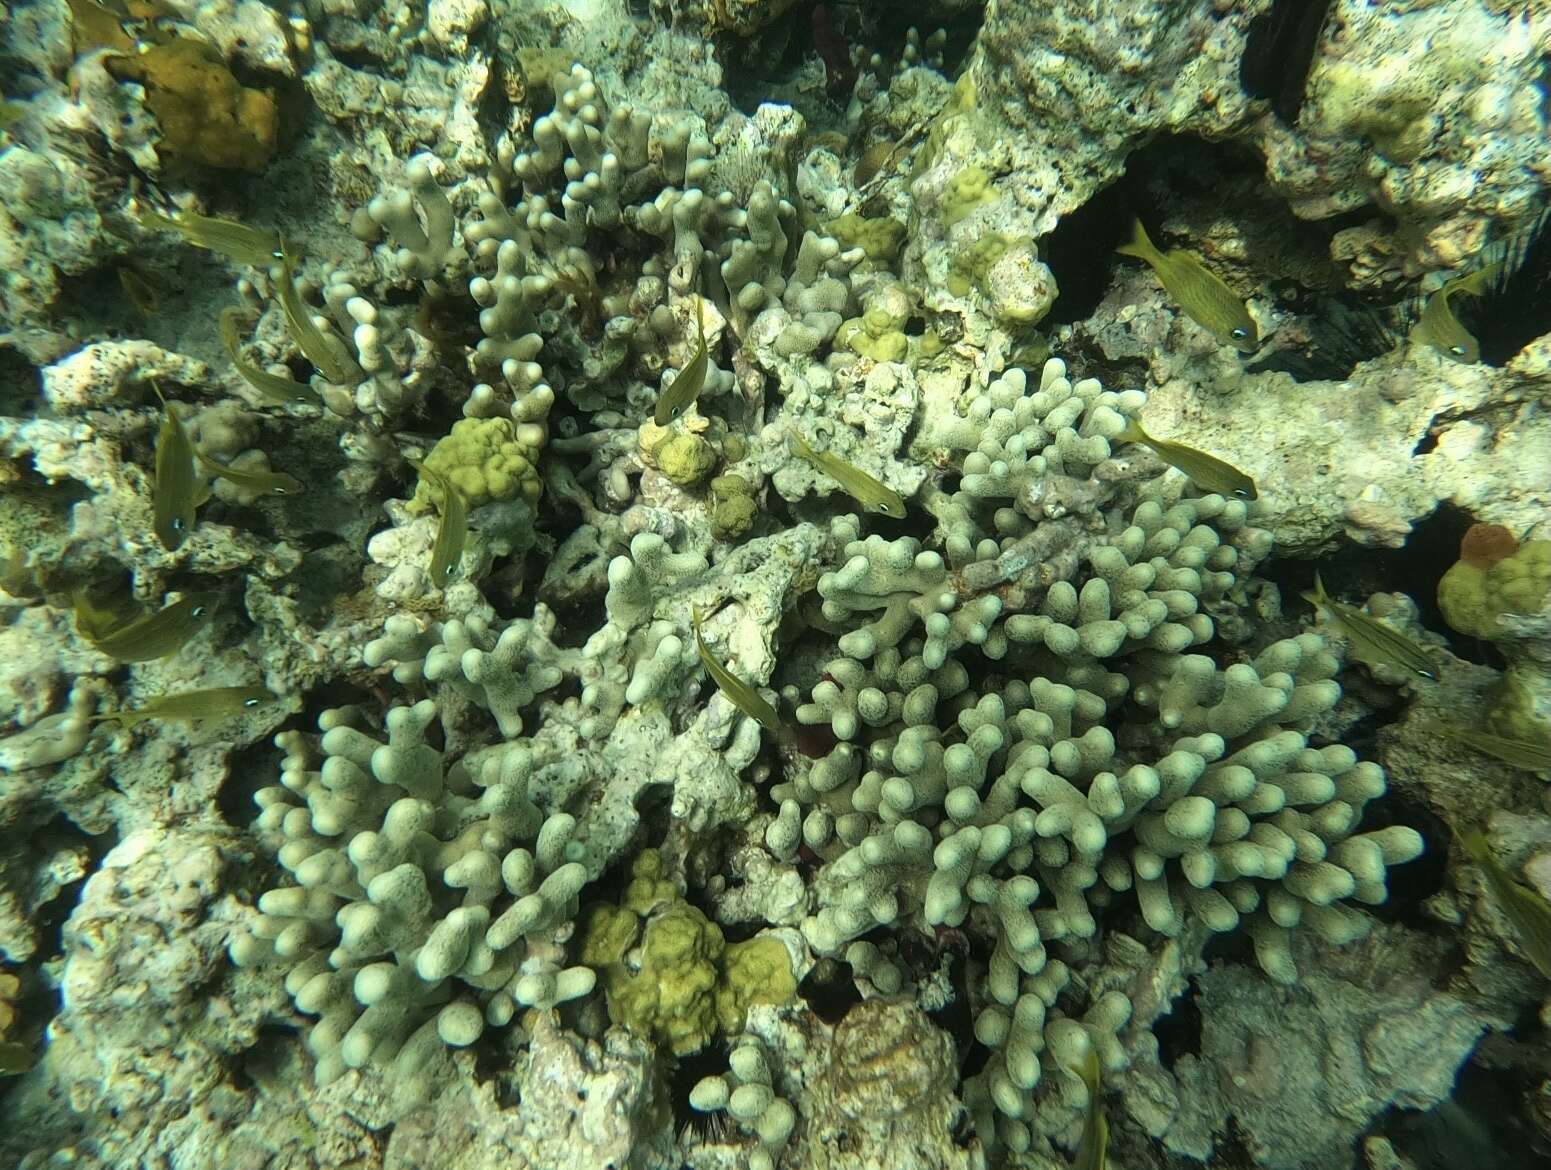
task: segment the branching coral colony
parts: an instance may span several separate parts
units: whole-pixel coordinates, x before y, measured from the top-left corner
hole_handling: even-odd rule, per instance
[[[1089,1092],[1072,1073],[1095,1047],[1106,1077],[1131,1063],[1129,975],[1105,945],[1129,932],[1161,940],[1246,929],[1266,975],[1294,984],[1297,934],[1340,945],[1364,934],[1391,867],[1419,856],[1422,838],[1408,827],[1359,831],[1365,806],[1385,791],[1384,772],[1340,743],[1314,746],[1310,731],[1340,700],[1338,652],[1318,633],[1224,650],[1218,620],[1244,609],[1252,571],[1271,549],[1245,500],[1193,493],[1188,480],[1115,452],[1146,396],[1069,378],[1059,359],[963,390],[949,407],[922,410],[913,354],[898,365],[827,355],[841,323],[898,286],[820,229],[799,230],[793,206],[762,178],[744,200],[703,188],[714,162],[699,122],[611,105],[581,66],[554,80],[555,106],[502,159],[475,217],[460,224],[423,159],[409,165],[407,191],[374,199],[356,227],[387,230],[400,274],[430,283],[467,279],[483,334],[474,359],[499,375],[468,398],[472,418],[512,417],[499,432],[460,422],[429,458],[475,504],[473,541],[441,622],[394,615],[364,655],[420,700],[324,712],[318,736],[285,732],[282,783],[259,794],[259,830],[292,880],[259,898],[260,915],[230,949],[239,965],[281,962],[322,1081],[377,1065],[417,1095],[434,1089],[434,1059],[520,1017],[608,991],[610,1012],[682,1055],[743,1027],[743,1009],[719,1012],[721,979],[753,980],[740,1002],[785,1002],[815,960],[844,960],[866,996],[968,996],[975,1039],[994,1055],[961,1089],[983,1143],[1016,1152],[1072,1140]],[[557,616],[541,599],[530,617],[501,622],[478,595],[508,508],[538,500],[538,467],[559,506],[580,508],[584,521],[559,545],[539,597],[564,606],[601,591],[607,621],[579,645],[556,642]],[[774,948],[739,966],[673,875],[720,830],[764,844],[764,882],[750,915]],[[696,1087],[694,1108],[729,1111],[769,1166],[800,1127],[755,1034],[735,1042],[729,1074]],[[325,284],[325,300],[352,319],[360,383],[324,391],[339,413],[401,411],[416,392],[359,293]],[[786,448],[794,426],[901,494],[932,523],[927,536],[864,534],[861,507]],[[637,797],[658,785],[672,789],[670,847],[637,875],[621,911],[600,903],[582,941],[574,925],[600,879],[641,847]],[[697,610],[709,655],[755,683],[780,683],[785,724],[769,735],[720,696],[698,702]],[[735,476],[757,495],[828,498],[791,527],[717,523],[717,484]],[[648,370],[664,388],[690,359],[702,310],[711,358],[697,406],[666,429],[652,425]],[[971,986],[941,987],[945,969],[920,970],[907,938],[961,931],[987,960]],[[552,353],[542,313],[561,301],[574,307],[588,354],[579,367]],[[786,391],[782,420],[740,437],[761,369]],[[705,471],[684,480],[664,462],[675,434],[705,442]],[[560,392],[592,425],[550,441],[544,423]],[[600,271],[625,246],[650,249],[632,284]],[[745,770],[758,757],[776,807],[756,814]],[[392,596],[428,587],[406,558]],[[637,473],[646,499],[615,515],[593,499],[626,504]],[[790,612],[804,614],[805,636],[773,633]],[[710,494],[673,485],[701,480],[721,463]],[[589,455],[579,475],[556,455]]]

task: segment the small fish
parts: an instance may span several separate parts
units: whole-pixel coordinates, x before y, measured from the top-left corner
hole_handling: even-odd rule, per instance
[[[442,491],[441,517],[433,547],[428,571],[434,585],[444,590],[459,567],[468,532],[468,516],[467,503],[449,478],[429,468],[418,460],[407,460],[419,474]]]
[[[1493,900],[1511,923],[1527,956],[1542,975],[1551,978],[1551,904],[1535,890],[1515,879],[1492,852],[1484,834],[1478,829],[1461,837],[1461,844],[1480,867]]]
[[[1176,442],[1155,439],[1146,432],[1137,419],[1127,419],[1125,428],[1115,440],[1119,443],[1138,443],[1148,446],[1164,461],[1187,475],[1197,486],[1214,493],[1252,501],[1258,498],[1256,486],[1252,478],[1231,465],[1209,454]]]
[[[880,512],[893,518],[904,518],[907,512],[904,498],[874,477],[828,451],[818,452],[799,435],[792,433],[790,437],[794,451],[821,472],[836,480],[848,494],[868,510]]]
[[[121,265],[117,270],[120,284],[126,298],[141,317],[147,320],[154,319],[160,308],[160,298],[155,288],[146,278],[133,268],[127,265]]]
[[[284,472],[264,470],[249,470],[215,462],[196,450],[198,461],[209,473],[225,479],[241,488],[265,495],[288,496],[301,495],[304,486],[298,479]]]
[[[121,662],[141,662],[165,657],[177,651],[209,616],[213,602],[206,594],[190,594],[154,613],[147,614],[103,628],[103,611],[92,608],[79,594],[76,599],[75,612],[77,630],[95,649]]]
[[[268,265],[281,256],[281,240],[277,233],[257,229],[236,221],[181,211],[170,217],[145,208],[138,217],[142,225],[152,229],[177,231],[188,242],[196,246],[221,253],[241,264],[262,267]]]
[[[164,548],[172,552],[181,546],[195,525],[195,496],[194,449],[178,415],[153,381],[152,386],[163,406],[164,414],[156,445],[153,491],[153,529]]]
[[[355,385],[364,380],[365,373],[348,353],[338,337],[319,328],[295,289],[295,258],[289,250],[282,247],[282,277],[277,283],[280,302],[289,330],[299,349],[327,380],[339,385]]]
[[[755,688],[739,679],[714,657],[701,633],[701,615],[696,607],[692,612],[692,622],[700,660],[719,689],[734,706],[756,721],[768,731],[778,735],[784,735],[785,729],[776,710],[761,696]]]
[[[30,1070],[35,1062],[34,1055],[26,1045],[11,1041],[0,1042],[0,1076],[10,1076],[19,1075]]]
[[[239,320],[242,316],[241,310],[227,307],[219,316],[219,333],[234,367],[242,378],[267,401],[277,404],[296,403],[318,404],[320,400],[316,392],[309,386],[283,376],[272,374],[243,359],[240,352]]]
[[[687,364],[677,373],[672,381],[660,394],[654,412],[654,422],[659,426],[664,426],[680,417],[696,399],[703,388],[709,365],[709,356],[704,330],[703,314],[704,300],[697,296],[698,349]]]
[[[1476,364],[1480,359],[1479,341],[1461,324],[1452,307],[1450,298],[1460,293],[1479,298],[1503,265],[1499,262],[1451,280],[1428,296],[1421,313],[1410,334],[1412,340],[1432,347],[1450,359],[1463,364]]]
[[[277,698],[273,692],[262,686],[230,686],[196,690],[159,696],[136,708],[102,713],[91,717],[94,722],[117,722],[127,729],[144,720],[155,719],[198,723],[203,720],[225,718]]]
[[[1253,353],[1259,346],[1258,328],[1241,299],[1194,255],[1178,248],[1162,254],[1152,243],[1139,219],[1134,221],[1132,240],[1116,249],[1119,253],[1140,258],[1152,267],[1165,288],[1187,315],[1223,341],[1246,353]]]
[[[1090,1042],[1081,1067],[1070,1067],[1070,1071],[1082,1080],[1087,1090],[1088,1100],[1081,1137],[1076,1155],[1071,1165],[1074,1170],[1105,1170],[1107,1159],[1108,1128],[1102,1102],[1101,1067],[1096,1047]]]
[[[1354,654],[1371,665],[1392,665],[1432,680],[1437,681],[1437,668],[1430,655],[1410,638],[1365,613],[1361,609],[1330,599],[1319,575],[1316,571],[1314,589],[1300,595],[1318,609],[1324,609],[1341,633],[1351,644]]]
[[[1551,770],[1551,743],[1511,738],[1480,730],[1452,721],[1444,721],[1439,725],[1444,734],[1466,746],[1502,761],[1517,769],[1533,773],[1544,773]]]

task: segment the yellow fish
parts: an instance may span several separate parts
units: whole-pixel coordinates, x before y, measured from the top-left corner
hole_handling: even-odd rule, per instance
[[[1492,899],[1514,927],[1524,951],[1538,971],[1547,978],[1551,978],[1551,906],[1541,894],[1515,879],[1492,852],[1483,832],[1475,830],[1461,838],[1461,844],[1480,867]]]
[[[253,266],[267,266],[282,255],[279,234],[250,227],[237,221],[182,212],[167,216],[146,208],[140,212],[138,217],[142,225],[152,229],[177,231],[188,242],[196,246],[221,253],[241,264]]]
[[[1423,310],[1411,332],[1412,340],[1431,346],[1450,359],[1463,364],[1474,364],[1480,360],[1479,342],[1459,321],[1453,310],[1450,298],[1461,293],[1475,297],[1480,297],[1503,264],[1499,262],[1451,280],[1427,297]]]
[[[1070,1070],[1082,1080],[1087,1090],[1088,1100],[1083,1129],[1076,1156],[1072,1164],[1072,1170],[1106,1170],[1108,1129],[1102,1101],[1101,1066],[1096,1048],[1090,1040],[1082,1066]]]
[[[156,612],[106,625],[106,612],[95,608],[81,594],[75,598],[75,614],[77,630],[95,649],[121,662],[141,662],[165,657],[177,651],[209,616],[213,600],[206,594],[190,594]]]
[[[413,459],[408,459],[416,471],[442,492],[441,516],[433,547],[428,571],[434,586],[445,589],[459,566],[468,533],[468,516],[467,503],[449,478]]]
[[[1139,219],[1134,221],[1132,240],[1116,249],[1119,253],[1142,259],[1154,269],[1165,289],[1185,313],[1221,340],[1246,353],[1253,353],[1259,346],[1258,328],[1241,299],[1194,255],[1178,248],[1161,253],[1152,243]]]
[[[146,719],[197,722],[204,720],[222,718],[259,706],[278,697],[264,686],[232,686],[196,690],[159,696],[138,708],[107,712],[91,717],[94,722],[116,721],[127,729]]]
[[[1437,677],[1437,667],[1430,655],[1410,638],[1367,614],[1360,609],[1331,599],[1323,586],[1320,574],[1316,571],[1314,589],[1300,595],[1318,609],[1323,609],[1350,644],[1355,655],[1371,665],[1392,665],[1435,681]]]
[[[680,417],[696,399],[703,388],[709,365],[709,357],[704,330],[703,311],[704,299],[697,296],[697,315],[698,347],[696,352],[661,393],[654,411],[654,422],[659,426],[664,426]]]
[[[178,549],[195,526],[196,490],[193,446],[176,412],[153,381],[152,386],[163,406],[164,414],[156,445],[153,490],[153,529],[163,547],[170,551]]]
[[[219,331],[223,344],[238,374],[267,401],[278,404],[295,402],[315,404],[320,402],[319,396],[311,387],[288,378],[270,373],[242,358],[240,351],[239,319],[243,316],[239,309],[227,308],[219,315]]]
[[[1551,742],[1511,738],[1450,721],[1444,721],[1438,726],[1444,734],[1467,746],[1504,762],[1517,769],[1533,773],[1545,773],[1551,770]]]
[[[848,494],[868,510],[880,512],[893,518],[904,518],[908,512],[901,496],[874,477],[828,451],[818,452],[798,434],[792,433],[789,438],[795,452],[821,472],[836,480]]]
[[[696,607],[692,612],[692,623],[700,660],[721,692],[741,711],[755,720],[768,731],[782,736],[785,730],[778,713],[758,692],[754,687],[738,678],[712,654],[701,633],[701,615]]]
[[[355,385],[364,380],[366,374],[349,354],[343,342],[331,331],[327,333],[317,325],[307,307],[302,301],[295,287],[295,256],[282,245],[282,275],[277,284],[277,290],[289,331],[302,353],[330,382],[340,385]]]
[[[1128,418],[1124,429],[1115,441],[1119,443],[1138,443],[1148,446],[1162,459],[1188,476],[1197,486],[1214,493],[1252,501],[1258,498],[1256,486],[1252,478],[1226,462],[1206,453],[1176,442],[1155,439],[1145,431],[1139,421]]]
[[[215,462],[196,450],[199,463],[211,474],[225,479],[241,488],[265,495],[294,496],[303,493],[303,484],[293,476],[283,472],[242,469]]]

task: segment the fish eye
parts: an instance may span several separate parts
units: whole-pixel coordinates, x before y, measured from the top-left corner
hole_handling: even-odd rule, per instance
[[[1242,499],[1249,497],[1249,492],[1243,488],[1236,488],[1234,491],[1235,496]]]
[[[247,708],[253,708],[259,705],[260,700],[256,698],[249,698],[243,701],[243,706]]]
[[[1462,345],[1457,344],[1450,347],[1450,353],[1460,356],[1464,356],[1467,351],[1466,347]]]
[[[1249,335],[1247,330],[1241,327],[1235,327],[1231,332],[1231,336],[1236,340],[1245,340]]]
[[[203,605],[196,605],[191,611],[191,616],[196,618],[201,617],[206,613],[207,607]]]

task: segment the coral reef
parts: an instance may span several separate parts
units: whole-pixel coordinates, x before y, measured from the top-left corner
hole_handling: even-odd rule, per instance
[[[1483,0],[1331,5],[1269,82],[1252,65],[1288,10],[1193,0],[906,6],[440,0],[423,9],[335,0],[310,8],[38,0],[9,8],[0,233],[0,1016],[26,1057],[0,1086],[0,1161],[21,1167],[134,1165],[1041,1168],[1080,1158],[1101,1114],[1117,1166],[1233,1161],[1268,1170],[1415,1159],[1401,1117],[1471,1105],[1457,1076],[1546,1077],[1519,1037],[1544,991],[1479,865],[1495,859],[1532,899],[1551,893],[1551,828],[1539,779],[1473,747],[1460,728],[1537,745],[1551,725],[1546,488],[1551,319],[1505,282],[1545,280],[1545,15]],[[1319,578],[1438,663],[1425,679],[1355,662],[1292,597]],[[1135,216],[1260,329],[1256,354],[1225,346],[1179,287],[1114,260]],[[1459,272],[1483,272],[1458,327],[1482,332],[1481,361],[1453,361],[1407,332]],[[1545,1106],[1500,1097],[1513,1151],[1551,1149]],[[116,647],[104,623],[129,614],[163,626],[156,656]],[[194,521],[174,549],[154,534],[172,493]],[[174,411],[193,447],[181,468],[158,433]],[[1506,347],[1488,331],[1515,313],[1531,339]],[[1207,482],[1226,463],[1258,499]]]

